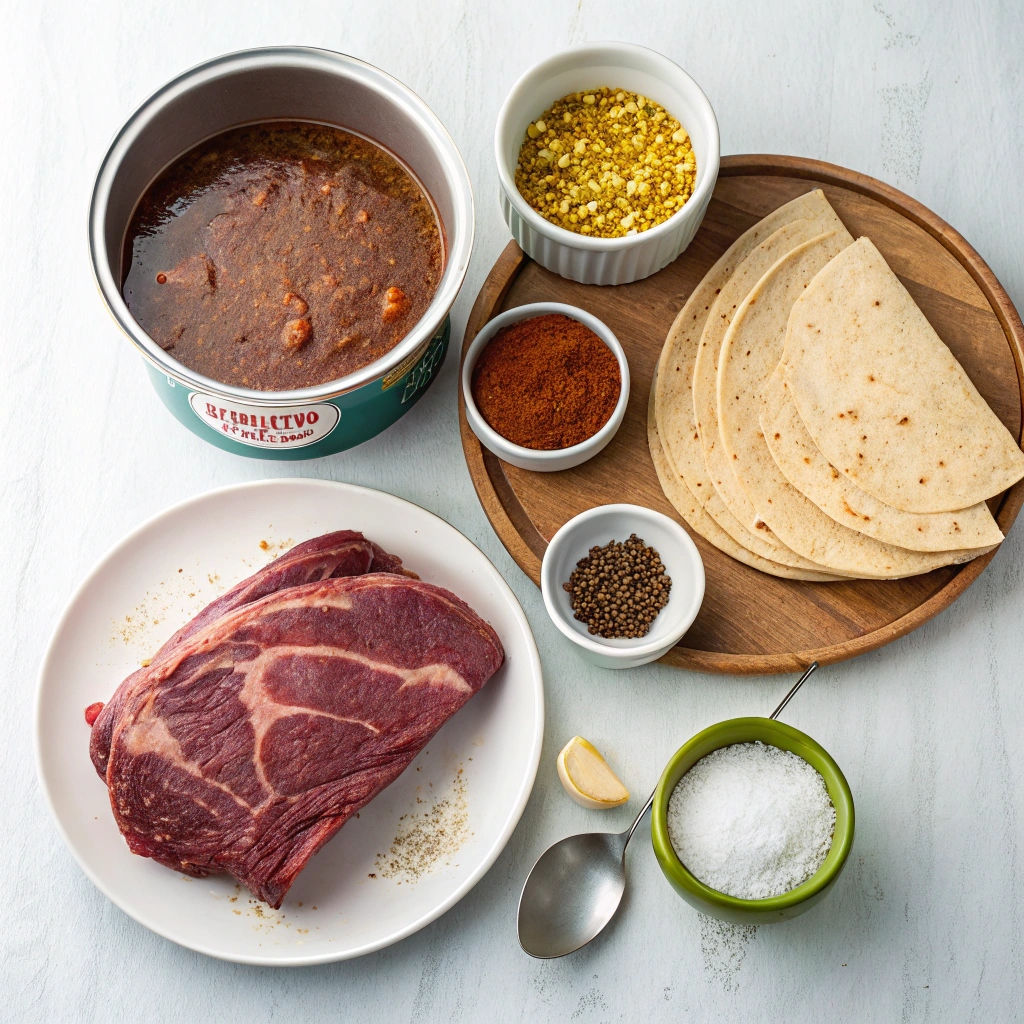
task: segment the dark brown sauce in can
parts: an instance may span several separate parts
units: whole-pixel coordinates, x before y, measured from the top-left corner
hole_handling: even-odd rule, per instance
[[[444,259],[442,234],[430,200],[411,174],[389,153],[365,139],[335,127],[300,121],[279,121],[226,130],[186,152],[157,177],[140,200],[125,237],[123,294],[130,310],[149,335],[174,358],[196,372],[225,383],[265,392],[306,388],[338,380],[381,357],[397,345],[424,314],[439,284]]]

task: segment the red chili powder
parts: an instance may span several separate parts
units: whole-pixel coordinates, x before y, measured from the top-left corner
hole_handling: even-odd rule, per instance
[[[613,413],[621,391],[621,376],[616,356],[595,333],[577,321],[561,314],[548,314],[511,324],[497,333],[480,354],[472,376],[472,396],[482,416],[490,427],[516,445],[537,450],[557,450],[581,443],[602,429]]]

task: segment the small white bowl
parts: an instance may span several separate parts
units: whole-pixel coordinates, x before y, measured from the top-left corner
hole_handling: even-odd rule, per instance
[[[647,508],[626,503],[595,507],[578,515],[564,524],[548,544],[541,566],[541,589],[546,610],[557,628],[577,646],[585,660],[602,667],[614,669],[635,667],[656,660],[670,651],[688,630],[700,609],[705,589],[705,572],[699,552],[686,531],[671,518]],[[585,624],[575,619],[569,594],[563,589],[578,561],[587,555],[592,547],[605,545],[614,540],[622,542],[634,533],[657,551],[671,581],[669,601],[656,617],[647,636],[637,639],[607,639],[589,634]]]
[[[717,119],[705,94],[691,77],[667,57],[645,47],[627,43],[589,43],[559,53],[534,66],[516,82],[499,111],[495,132],[495,155],[501,188],[503,214],[515,240],[532,259],[563,277],[586,284],[615,285],[641,280],[669,264],[689,245],[706,212],[719,171],[720,141]],[[597,238],[578,234],[551,223],[531,208],[515,186],[514,171],[527,126],[558,100],[571,93],[603,86],[626,89],[653,99],[679,120],[690,137],[697,163],[697,177],[693,194],[679,212],[648,231],[620,238]]]
[[[518,468],[542,472],[558,471],[578,466],[603,450],[614,436],[623,421],[629,396],[630,380],[628,363],[621,345],[611,330],[600,320],[584,310],[561,303],[541,302],[512,308],[491,319],[479,332],[468,350],[462,369],[462,387],[468,424],[481,443],[500,459]],[[579,444],[564,449],[538,450],[519,446],[506,439],[487,424],[475,403],[472,393],[472,375],[476,362],[484,348],[497,332],[508,325],[546,314],[562,314],[581,323],[595,333],[615,355],[619,366],[621,381],[619,398],[610,418],[598,432]]]

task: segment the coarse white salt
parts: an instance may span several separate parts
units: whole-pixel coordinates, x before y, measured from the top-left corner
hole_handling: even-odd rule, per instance
[[[822,776],[807,762],[791,752],[759,742],[736,744],[715,750],[696,763],[677,784],[670,796],[667,821],[669,836],[675,851],[688,870],[705,885],[725,894],[744,899],[761,899],[784,894],[810,878],[823,863],[831,847],[836,815]]]

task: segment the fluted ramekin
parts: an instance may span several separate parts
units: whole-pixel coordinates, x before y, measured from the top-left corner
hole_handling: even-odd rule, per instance
[[[673,61],[654,51],[632,43],[600,42],[578,46],[549,57],[526,72],[511,89],[499,113],[495,133],[495,154],[500,184],[503,215],[517,243],[533,260],[563,277],[586,284],[617,285],[644,279],[669,264],[689,245],[706,212],[719,171],[720,145],[718,123],[710,102],[695,81]],[[551,223],[531,208],[515,186],[514,175],[516,162],[528,125],[559,99],[571,93],[605,86],[626,89],[653,99],[680,121],[690,137],[697,164],[696,188],[687,203],[668,220],[644,232],[617,238],[597,238],[575,233]]]

